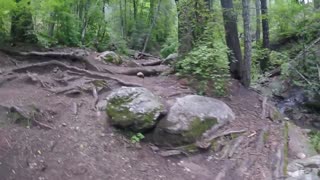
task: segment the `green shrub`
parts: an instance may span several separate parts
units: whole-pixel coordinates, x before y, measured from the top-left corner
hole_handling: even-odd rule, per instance
[[[198,42],[198,46],[185,56],[184,59],[178,62],[177,65],[178,74],[185,76],[191,76],[200,82],[199,85],[199,93],[204,94],[207,86],[210,82],[210,88],[212,88],[216,95],[220,96],[226,94],[226,88],[228,81],[230,77],[229,72],[229,66],[228,55],[229,51],[227,47],[220,38],[216,38],[213,33],[215,28],[211,28],[209,26],[203,38]]]

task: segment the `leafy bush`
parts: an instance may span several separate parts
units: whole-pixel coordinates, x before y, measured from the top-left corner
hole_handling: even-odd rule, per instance
[[[141,133],[138,133],[132,136],[131,137],[131,142],[134,143],[138,143],[143,139],[146,137]]]
[[[209,83],[215,93],[220,96],[226,94],[226,89],[227,83],[230,77],[229,74],[229,66],[228,55],[229,51],[226,45],[221,41],[221,37],[217,38],[217,37],[214,33],[215,28],[212,28],[209,24],[203,37],[199,42],[198,46],[185,56],[183,60],[179,61],[177,64],[177,69],[180,74],[186,76],[191,76],[195,78],[200,82],[199,84],[201,93],[204,93],[206,87]]]
[[[311,139],[311,144],[313,145],[317,152],[320,152],[320,132],[318,131],[311,131],[313,132],[309,133],[310,141]]]

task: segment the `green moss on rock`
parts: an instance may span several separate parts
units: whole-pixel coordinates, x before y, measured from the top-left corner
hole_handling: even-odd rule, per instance
[[[139,113],[130,111],[130,108],[125,105],[128,104],[137,96],[137,94],[133,95],[135,94],[124,97],[116,97],[111,99],[108,103],[106,110],[107,114],[110,116],[112,125],[113,124],[124,128],[129,128],[130,130],[137,131],[150,128],[154,126],[156,122],[155,119],[157,113],[160,112],[162,107],[155,109],[150,112],[143,113]]]
[[[206,118],[203,120],[202,120],[198,117],[196,117],[191,123],[189,127],[189,130],[183,133],[183,136],[194,141],[198,138],[202,136],[202,134],[206,132],[206,131],[210,129],[216,124],[217,124],[217,119],[211,118]]]

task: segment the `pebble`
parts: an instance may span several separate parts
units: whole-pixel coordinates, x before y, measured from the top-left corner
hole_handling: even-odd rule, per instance
[[[300,159],[302,159],[306,158],[306,155],[305,154],[300,152],[300,154],[299,152],[296,156]]]
[[[66,123],[62,123],[62,126],[65,127],[68,125]]]

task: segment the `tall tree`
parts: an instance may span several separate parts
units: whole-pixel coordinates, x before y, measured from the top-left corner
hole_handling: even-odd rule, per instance
[[[241,75],[240,72],[240,63],[242,60],[242,55],[240,46],[240,42],[238,36],[237,20],[237,16],[233,7],[233,0],[221,0],[221,5],[223,9],[223,13],[224,25],[226,37],[226,42],[228,47],[231,51],[231,54],[229,54],[230,69],[232,77],[238,79],[240,79]]]
[[[208,0],[182,0],[184,1],[179,1],[179,3],[176,1],[178,9],[178,28],[179,50],[179,54],[182,56],[186,54],[191,51],[194,47],[194,45],[200,38],[204,31],[207,24],[207,23],[210,19],[208,18],[210,13],[209,11],[209,7],[207,1]]]
[[[314,7],[315,9],[319,9],[320,7],[320,0],[314,0]]]
[[[160,10],[160,8],[162,0],[159,0],[158,3],[156,12],[153,16],[149,31],[145,40],[142,52],[144,53],[146,50],[147,46],[149,42],[150,37],[152,33],[153,29],[156,24]]]
[[[262,47],[268,49],[269,49],[269,28],[268,13],[267,0],[261,0],[261,6],[262,22],[263,40],[263,42]],[[269,61],[269,57],[268,55],[264,55],[266,56],[262,58],[260,62],[261,70],[264,71],[265,71],[268,66]]]
[[[261,5],[260,0],[255,0],[256,14],[256,33],[255,37],[256,36],[255,38],[258,43],[260,41],[261,29]]]
[[[29,1],[26,3],[20,0],[16,0],[16,2],[18,6],[12,13],[11,22],[11,37],[14,42],[33,42],[37,41],[36,36],[32,33],[34,33],[33,21],[31,12],[30,8],[30,4],[31,2]]]
[[[250,10],[249,8],[250,0],[242,0],[242,4],[243,8],[242,13],[243,11],[244,31],[244,57],[243,61],[240,62],[241,72],[241,82],[245,87],[249,87],[250,85],[251,75],[250,71],[251,65],[251,42],[250,23]]]

